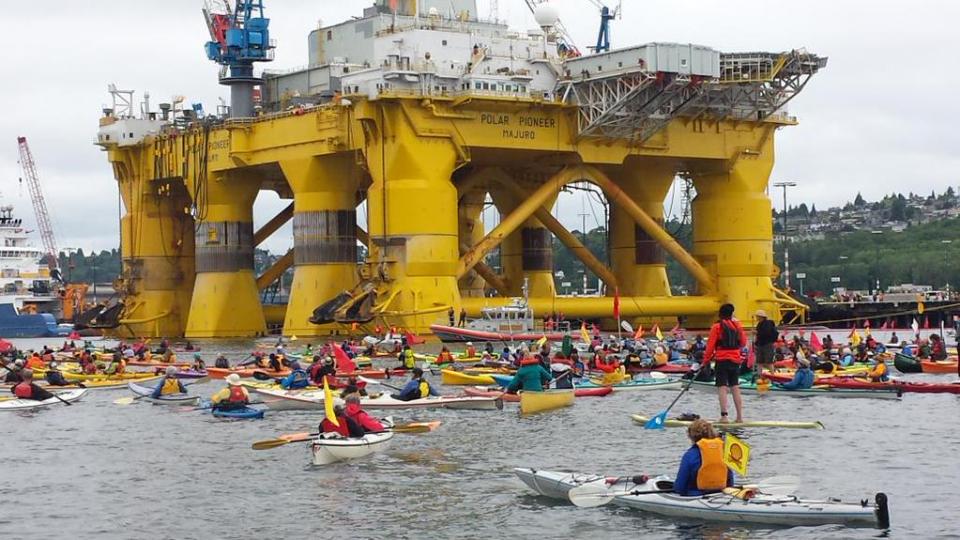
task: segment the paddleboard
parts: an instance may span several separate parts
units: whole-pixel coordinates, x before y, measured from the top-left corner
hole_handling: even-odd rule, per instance
[[[724,430],[746,428],[781,428],[804,429],[816,429],[821,430],[826,428],[820,421],[808,422],[786,421],[772,421],[761,421],[731,422],[724,423],[716,422],[711,422],[714,427],[719,430]],[[688,427],[693,421],[674,419],[668,419],[662,424],[666,427]],[[635,414],[631,416],[634,422],[643,425],[649,421],[650,417]]]

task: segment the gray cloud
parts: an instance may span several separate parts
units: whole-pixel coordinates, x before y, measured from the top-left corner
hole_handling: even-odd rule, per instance
[[[960,139],[951,125],[960,105],[950,94],[960,78],[953,55],[954,25],[960,16],[960,4],[943,0],[916,0],[910,4],[855,0],[794,3],[760,0],[625,0],[623,19],[613,22],[614,47],[653,41],[695,42],[728,51],[785,50],[802,47],[830,57],[830,64],[789,107],[802,124],[779,131],[774,178],[798,181],[790,200],[807,200],[823,207],[852,197],[859,191],[871,199],[893,191],[926,192],[960,182],[956,171]],[[107,83],[151,93],[153,104],[179,94],[212,110],[226,91],[216,83],[217,67],[205,59],[202,46],[207,37],[198,0],[137,1],[109,0],[81,3],[63,0],[41,2],[8,2],[4,7],[8,42],[17,44],[16,52],[6,56],[6,84],[0,86],[0,100],[6,104],[0,128],[0,186],[6,202],[17,205],[20,216],[32,221],[29,198],[18,194],[16,136],[27,135],[36,157],[61,246],[109,248],[117,246],[117,190],[103,152],[92,145],[101,108],[108,101]],[[307,62],[306,36],[320,18],[331,24],[359,14],[368,1],[268,0],[266,5],[279,46],[273,68],[294,67]],[[581,49],[595,40],[598,17],[590,3],[582,0],[554,0]],[[500,0],[500,15],[520,30],[535,26],[522,0]],[[255,207],[258,223],[286,204],[265,192]],[[579,229],[580,201],[562,198],[563,222]],[[290,230],[282,230],[267,245],[278,252],[290,245]],[[480,15],[488,15],[487,1],[480,0]]]

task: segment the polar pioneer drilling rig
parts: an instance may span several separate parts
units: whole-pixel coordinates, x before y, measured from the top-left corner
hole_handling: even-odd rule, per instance
[[[272,59],[272,44],[260,2],[211,5],[205,11],[213,36],[205,51],[222,66],[221,82],[231,87],[230,111],[206,116],[160,103],[160,112],[133,111],[130,95],[114,90],[114,108],[104,110],[97,142],[107,153],[123,198],[122,237],[123,271],[116,284],[120,300],[98,324],[130,336],[242,337],[263,334],[270,323],[283,325],[284,334],[317,336],[382,325],[425,333],[452,310],[476,316],[484,306],[502,305],[525,292],[535,314],[562,313],[569,319],[610,319],[617,290],[622,318],[638,322],[684,316],[689,327],[706,326],[722,302],[734,302],[742,320],[761,308],[776,319],[804,307],[775,286],[770,202],[766,189],[773,164],[775,130],[797,123],[784,109],[827,60],[804,51],[728,53],[692,44],[650,43],[580,57],[558,38],[556,13],[548,3],[536,6],[537,28],[518,33],[499,22],[478,20],[475,0],[377,0],[362,16],[309,33],[309,67],[254,77],[253,63]],[[609,265],[591,253],[549,212],[562,188],[572,182],[590,182],[602,190],[611,205]],[[606,284],[607,297],[558,297],[551,265],[554,236]],[[663,229],[664,199],[678,174],[692,181],[696,194],[691,206],[694,242],[689,252]],[[254,247],[292,218],[294,249],[259,277],[253,270]],[[257,231],[253,225],[253,204],[260,190],[272,190],[293,203]],[[259,292],[291,265],[295,270],[286,306],[262,306]],[[666,256],[673,257],[698,283],[694,295],[673,297],[665,268]],[[488,233],[480,217],[489,200],[503,217]],[[500,269],[486,263],[486,256],[500,247]]]

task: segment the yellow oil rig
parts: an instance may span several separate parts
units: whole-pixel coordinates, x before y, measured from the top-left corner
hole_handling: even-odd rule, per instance
[[[827,62],[805,51],[728,53],[697,45],[655,42],[581,57],[563,38],[556,13],[548,3],[536,8],[537,28],[522,32],[476,17],[475,0],[378,1],[355,19],[313,31],[309,36],[310,64],[302,69],[253,76],[253,63],[272,59],[273,47],[260,1],[210,2],[204,11],[212,34],[207,56],[223,65],[219,81],[232,89],[229,111],[205,116],[175,103],[135,108],[132,92],[112,89],[114,104],[101,118],[97,144],[106,151],[122,195],[122,274],[116,281],[120,302],[104,310],[94,323],[126,336],[244,337],[265,334],[269,324],[281,324],[285,334],[320,336],[379,325],[427,333],[430,325],[464,309],[470,316],[524,294],[537,314],[563,312],[567,318],[609,319],[618,293],[622,317],[633,321],[682,316],[693,326],[708,324],[722,302],[732,302],[743,319],[762,308],[775,319],[804,307],[775,286],[770,199],[767,194],[777,128],[796,124],[784,107]],[[597,185],[610,201],[610,265],[601,262],[550,213],[563,187],[585,181]],[[606,284],[607,297],[565,297],[555,291],[551,246],[554,235]],[[663,229],[664,200],[677,175],[691,180],[697,194],[692,202],[693,248],[688,252]],[[292,218],[295,247],[261,276],[254,273],[254,247]],[[293,203],[257,231],[253,225],[253,204],[260,190],[272,190]],[[698,283],[694,296],[672,296],[664,257],[673,257]],[[263,306],[259,292],[293,266],[289,303],[284,306]],[[488,233],[480,217],[488,200],[500,211],[501,221]],[[501,272],[483,262],[499,246]],[[357,207],[365,208],[365,224],[358,224]]]

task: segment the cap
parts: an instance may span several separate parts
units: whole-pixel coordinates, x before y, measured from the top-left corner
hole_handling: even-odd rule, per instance
[[[174,366],[168,366],[165,371],[166,375],[169,376],[175,375],[178,371],[176,367]]]
[[[225,379],[227,384],[233,386],[239,386],[241,383],[239,375],[235,373],[231,373]]]
[[[765,311],[761,309],[760,309],[755,312],[755,316],[758,317],[763,318],[767,318],[767,315]]]

